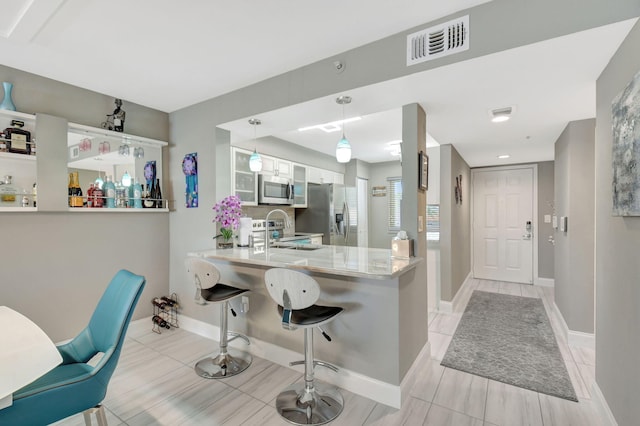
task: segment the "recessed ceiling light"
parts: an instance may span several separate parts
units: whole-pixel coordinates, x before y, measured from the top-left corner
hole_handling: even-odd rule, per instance
[[[512,112],[512,107],[507,107],[505,108],[495,109],[491,111],[492,118],[492,122],[498,123],[499,122],[503,122],[509,120]]]
[[[384,149],[388,151],[390,151],[390,155],[396,157],[401,156],[402,148],[401,149],[402,140],[395,140],[386,143]]]
[[[506,154],[502,154],[504,155],[498,155],[497,158],[500,159],[505,159],[510,158],[510,155]]]
[[[306,131],[316,129],[322,130],[327,133],[330,133],[342,130],[341,124],[343,124],[355,121],[361,120],[362,117],[358,116],[350,118],[347,119],[334,121],[327,123],[309,126],[297,129],[300,131]]]

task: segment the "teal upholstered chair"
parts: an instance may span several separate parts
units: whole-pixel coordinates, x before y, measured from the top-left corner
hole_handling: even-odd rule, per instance
[[[90,412],[96,411],[99,425],[106,424],[106,418],[101,403],[104,399],[109,381],[116,367],[130,319],[145,284],[145,278],[121,269],[111,281],[100,300],[87,327],[71,341],[58,347],[63,359],[62,363],[45,375],[14,393],[13,405],[0,411],[0,425],[46,425],[80,412],[85,412],[85,423],[90,424]],[[93,367],[86,363],[100,353],[104,354]]]

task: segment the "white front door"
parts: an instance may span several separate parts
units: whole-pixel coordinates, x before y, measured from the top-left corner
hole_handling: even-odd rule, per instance
[[[472,221],[473,243],[473,272],[475,278],[522,283],[533,283],[533,203],[534,169],[530,166],[481,170],[472,170],[473,198],[473,217]]]

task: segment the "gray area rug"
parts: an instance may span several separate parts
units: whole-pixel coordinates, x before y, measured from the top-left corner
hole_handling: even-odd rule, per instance
[[[472,295],[445,355],[441,365],[505,383],[574,401],[578,401],[541,299],[508,295],[475,290]]]

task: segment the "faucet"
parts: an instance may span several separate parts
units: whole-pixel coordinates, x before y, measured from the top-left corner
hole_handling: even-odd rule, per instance
[[[269,230],[269,218],[272,213],[280,212],[285,218],[285,228],[291,228],[291,221],[289,216],[284,210],[280,209],[273,209],[267,213],[265,220],[265,236],[264,241],[265,246],[264,250],[265,254],[265,257],[268,261],[268,249],[270,245]]]

